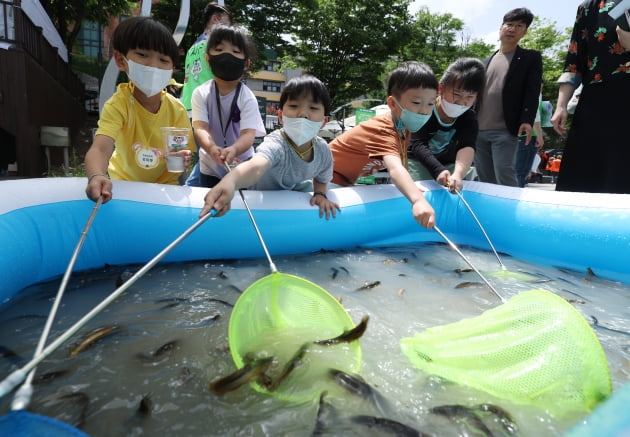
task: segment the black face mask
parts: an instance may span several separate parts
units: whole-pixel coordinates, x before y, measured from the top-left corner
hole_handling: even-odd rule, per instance
[[[245,66],[245,59],[240,59],[229,53],[221,53],[223,54],[209,56],[209,62],[213,75],[216,77],[226,81],[233,81],[242,78]]]

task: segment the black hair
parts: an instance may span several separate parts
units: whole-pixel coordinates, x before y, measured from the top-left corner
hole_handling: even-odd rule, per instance
[[[113,35],[112,40],[113,49],[126,56],[129,51],[134,49],[149,50],[153,50],[170,57],[173,63],[176,64],[179,56],[179,50],[170,30],[161,23],[150,17],[144,16],[139,16],[126,19],[119,24],[116,28]]]
[[[527,8],[516,8],[506,13],[503,18],[503,23],[510,22],[515,22],[520,21],[525,23],[528,29],[533,21],[534,17],[533,13]]]
[[[239,26],[226,25],[222,24],[217,24],[213,28],[208,37],[206,52],[207,55],[210,55],[210,50],[220,44],[221,42],[226,41],[239,48],[245,56],[245,60],[252,60],[255,56],[256,52],[256,48],[251,38],[243,27]]]
[[[327,89],[323,83],[317,78],[311,75],[306,74],[291,79],[287,82],[280,96],[280,108],[282,108],[288,99],[296,100],[305,95],[310,94],[316,103],[321,103],[324,107],[324,111],[327,116],[330,112],[332,103]]]
[[[427,64],[416,61],[406,61],[393,70],[388,78],[387,94],[393,96],[398,99],[407,89],[418,88],[438,89],[438,81],[433,71]]]
[[[444,86],[451,86],[455,88],[460,88],[469,92],[476,92],[477,96],[474,105],[477,110],[481,107],[482,97],[485,86],[485,66],[481,61],[475,58],[465,57],[457,59],[447,67],[441,78],[440,83]]]
[[[232,15],[228,8],[219,4],[215,2],[211,2],[206,5],[203,12],[204,24],[206,27],[212,16],[217,13],[222,14],[227,14],[229,18],[230,24],[232,20]]]

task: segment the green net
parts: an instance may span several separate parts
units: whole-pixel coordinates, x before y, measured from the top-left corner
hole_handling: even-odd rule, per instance
[[[401,341],[402,351],[414,365],[430,374],[434,374],[454,382],[475,388],[515,403],[535,405],[559,415],[576,411],[589,411],[611,393],[611,382],[608,364],[600,344],[591,328],[579,312],[563,299],[545,290],[531,290],[518,295],[496,308],[487,311],[477,317],[431,328]]]
[[[267,374],[273,380],[277,380],[286,364],[295,359],[297,353],[306,345],[305,351],[296,362],[296,366],[271,394],[287,400],[300,401],[318,398],[326,383],[329,368],[335,368],[352,373],[359,372],[361,361],[361,349],[358,341],[331,346],[318,346],[312,342],[336,337],[355,326],[351,318],[340,303],[324,289],[313,283],[295,276],[276,272],[261,278],[245,290],[234,306],[230,319],[228,330],[230,350],[236,366],[240,368],[248,361],[255,358],[274,357],[274,365]],[[259,391],[270,393],[262,384],[254,383],[254,388]]]

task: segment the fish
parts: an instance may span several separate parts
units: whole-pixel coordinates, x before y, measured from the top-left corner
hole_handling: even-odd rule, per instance
[[[488,403],[475,406],[475,409],[482,412],[488,412],[495,416],[503,427],[505,431],[512,435],[518,431],[518,427],[513,419],[509,413],[500,407],[493,404],[486,404]]]
[[[209,387],[212,392],[218,395],[222,395],[226,393],[237,389],[244,385],[255,381],[269,369],[274,359],[273,357],[267,357],[254,360],[246,364],[241,368],[231,374],[216,380],[210,383]]]
[[[369,282],[364,283],[364,285],[356,289],[355,291],[361,291],[371,289],[381,284],[381,282],[379,281],[373,281],[375,282],[367,283]]]
[[[336,279],[337,276],[339,272],[339,270],[333,267],[331,268],[333,272],[332,275],[332,279]]]
[[[70,350],[69,356],[71,358],[76,356],[87,349],[93,346],[97,342],[107,336],[121,329],[121,326],[114,325],[110,326],[100,327],[95,329],[86,335],[82,341],[77,345]]]
[[[155,361],[178,346],[179,342],[178,340],[174,340],[164,344],[149,354],[139,353],[136,356],[142,360],[147,361]]]
[[[33,379],[32,383],[35,385],[46,384],[51,382],[58,378],[68,373],[68,370],[64,369],[64,370],[53,371],[41,374],[37,374]]]
[[[366,315],[362,318],[361,322],[352,329],[344,331],[341,335],[331,339],[314,341],[314,343],[318,345],[331,345],[340,343],[345,342],[347,343],[358,339],[362,336],[366,329],[370,317]]]
[[[0,357],[5,358],[9,361],[14,364],[16,364],[23,361],[23,358],[19,355],[12,349],[2,345],[0,345]]]
[[[363,415],[358,415],[351,418],[352,422],[372,428],[376,430],[380,433],[390,433],[400,437],[429,437],[429,435],[424,433],[404,424],[390,419],[373,416]]]
[[[324,400],[327,395],[327,391],[323,391],[320,395],[319,399],[318,408],[316,419],[315,427],[312,433],[312,436],[316,436],[320,435],[324,432],[326,425],[326,417],[328,412],[327,409],[327,405]]]
[[[630,332],[625,331],[607,327],[608,326],[600,325],[598,321],[598,320],[595,316],[591,315],[590,317],[592,321],[592,325],[598,328],[612,332],[623,334],[629,336],[630,336]]]
[[[454,272],[461,275],[462,273],[466,273],[473,272],[473,269],[469,268],[458,268],[454,270]]]
[[[487,426],[475,412],[473,409],[462,405],[444,405],[431,408],[430,411],[434,414],[444,416],[455,422],[457,424],[462,428],[462,432],[466,433],[470,432],[476,436],[492,437],[494,435]]]
[[[387,400],[376,390],[372,387],[358,374],[350,374],[341,370],[331,368],[328,373],[336,383],[352,394],[360,397],[369,400],[378,411],[379,413],[384,415],[389,407]]]
[[[81,392],[67,392],[59,391],[43,399],[43,404],[47,416],[52,417],[60,421],[67,423],[73,427],[80,428],[84,425],[87,411],[89,406],[90,400],[89,396],[85,393]]]
[[[150,396],[150,394],[145,394],[140,401],[137,411],[137,413],[143,416],[147,416],[151,414],[152,412],[153,406],[153,402]]]
[[[272,382],[268,387],[268,391],[275,391],[277,388],[295,368],[302,364],[304,356],[308,349],[309,344],[308,342],[303,344],[293,356],[286,364],[275,381]]]
[[[231,303],[221,299],[215,298],[210,298],[209,297],[208,302],[215,302],[220,303],[224,305],[229,307],[233,307],[235,305]]]
[[[479,282],[474,282],[466,281],[458,284],[454,287],[455,289],[470,288],[477,288],[484,287],[484,284],[483,284]]]

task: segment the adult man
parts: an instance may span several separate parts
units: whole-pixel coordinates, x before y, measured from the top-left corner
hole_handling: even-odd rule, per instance
[[[518,44],[525,34],[533,19],[533,13],[528,8],[518,8],[507,12],[503,18],[503,23],[499,31],[500,43],[499,49],[484,61],[486,68],[486,84],[482,99],[483,103],[478,114],[479,130],[476,146],[475,164],[480,181],[511,186],[518,186],[515,168],[515,161],[518,145],[518,136],[525,135],[526,145],[531,141],[533,126],[537,111],[542,80],[542,58],[539,52],[521,48]]]
[[[231,24],[231,15],[228,9],[214,2],[207,4],[204,10],[204,19],[205,27],[203,32],[197,39],[187,52],[185,60],[185,77],[182,91],[181,100],[188,112],[190,118],[192,115],[192,108],[191,99],[194,89],[198,86],[213,78],[212,72],[206,60],[206,52],[207,38],[212,28],[218,23]],[[199,177],[199,165],[196,164],[186,182],[186,185],[193,186],[200,186]]]

